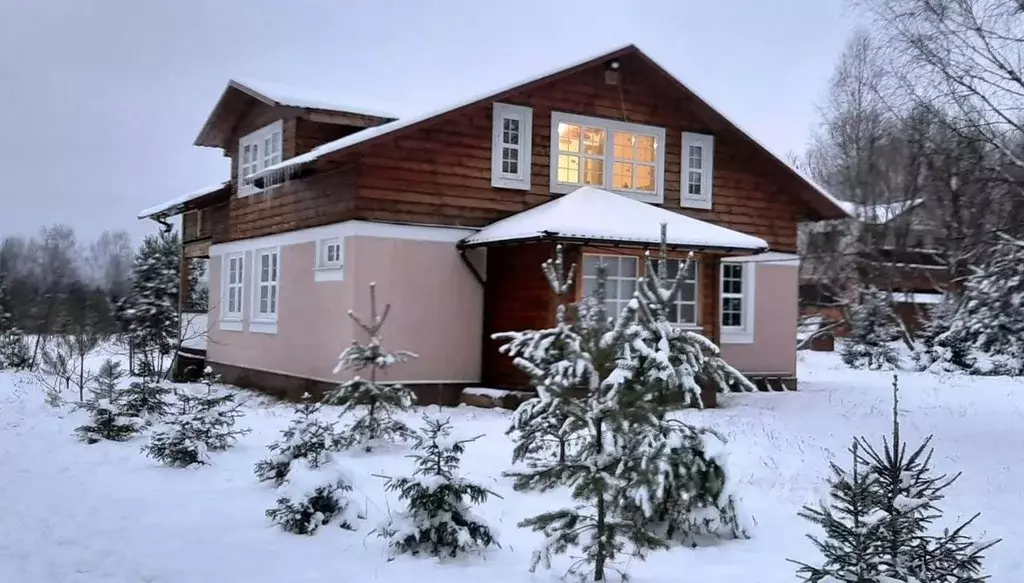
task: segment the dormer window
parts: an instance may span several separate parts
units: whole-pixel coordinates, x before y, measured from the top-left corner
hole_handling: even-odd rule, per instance
[[[238,196],[247,196],[259,191],[253,183],[252,175],[261,170],[276,164],[282,161],[282,122],[279,120],[241,138],[239,142],[238,157]]]

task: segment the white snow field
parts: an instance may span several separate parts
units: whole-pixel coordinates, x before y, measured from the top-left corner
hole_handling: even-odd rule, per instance
[[[0,372],[0,582],[49,583],[264,583],[414,581],[422,583],[556,581],[570,560],[562,557],[550,572],[527,573],[528,562],[540,536],[515,527],[518,520],[568,502],[566,493],[516,494],[500,473],[509,467],[511,445],[505,434],[508,412],[461,407],[442,411],[452,418],[458,436],[487,435],[466,448],[463,473],[505,497],[492,499],[478,512],[496,527],[502,547],[485,555],[443,564],[428,558],[401,557],[389,562],[382,540],[369,532],[396,502],[374,475],[410,472],[411,464],[401,447],[386,453],[345,455],[357,488],[352,496],[368,517],[352,533],[329,526],[310,537],[287,534],[269,524],[263,513],[275,501],[275,490],[256,482],[251,469],[290,418],[291,409],[254,396],[244,423],[254,430],[231,451],[213,454],[213,465],[187,470],[162,468],[139,452],[145,437],[124,443],[80,444],[71,433],[84,414],[49,408],[34,376]],[[777,583],[796,580],[789,558],[813,561],[817,558],[805,535],[812,527],[795,515],[800,506],[826,494],[823,478],[830,458],[846,463],[845,447],[856,433],[880,438],[890,426],[890,373],[847,371],[834,354],[802,353],[799,392],[729,396],[723,409],[686,414],[714,426],[729,437],[731,468],[747,510],[756,520],[752,539],[708,547],[657,552],[627,568],[636,583],[684,581]],[[951,520],[982,512],[972,533],[986,539],[1001,537],[1005,540],[990,551],[985,564],[993,582],[1024,582],[1024,382],[1003,378],[974,378],[901,372],[903,432],[914,441],[934,432],[935,466],[945,472],[964,471],[943,506]]]

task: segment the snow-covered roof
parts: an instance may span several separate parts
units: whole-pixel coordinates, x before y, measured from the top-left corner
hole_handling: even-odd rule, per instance
[[[608,58],[628,50],[633,50],[674,80],[743,134],[758,147],[785,167],[810,187],[820,196],[830,203],[833,208],[849,215],[839,200],[834,197],[803,172],[767,147],[734,121],[711,106],[709,102],[664,67],[655,61],[634,45],[627,45],[544,72],[491,91],[461,101],[450,106],[363,130],[322,145],[304,154],[285,160],[278,164],[264,169],[256,174],[255,178],[268,175],[278,174],[285,169],[308,163],[328,154],[340,151],[463,108],[472,105],[489,100],[520,87],[532,84],[566,71]]]
[[[840,206],[851,216],[865,223],[882,225],[889,222],[914,207],[923,202],[923,199],[913,199],[913,200],[874,204],[861,204],[848,201],[839,201]]]
[[[669,245],[699,249],[706,248],[757,251],[767,250],[768,245],[764,240],[608,191],[588,186],[494,223],[463,239],[460,244],[467,247],[480,246],[495,243],[545,239],[648,244],[660,244],[660,224],[667,223],[667,241]]]
[[[188,193],[143,210],[138,213],[138,219],[144,219],[166,213],[186,204],[203,196],[214,193],[226,187],[229,183],[227,180],[216,184],[210,185]]]
[[[938,304],[942,302],[944,294],[935,292],[927,293],[919,292],[905,293],[903,292],[893,293],[893,301],[900,303],[910,303],[922,305],[929,304]]]
[[[330,111],[351,113],[368,116],[394,119],[398,116],[387,113],[349,105],[343,103],[334,96],[314,90],[294,87],[278,83],[261,80],[241,79],[235,79],[229,80],[229,85],[263,100],[278,105]]]

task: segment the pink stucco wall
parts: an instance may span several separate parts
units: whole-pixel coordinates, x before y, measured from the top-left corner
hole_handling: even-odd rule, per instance
[[[746,373],[773,373],[783,375],[796,375],[796,330],[798,315],[798,266],[763,262],[755,263],[755,305],[754,342],[746,344],[721,344],[722,355],[729,364]]]
[[[279,315],[276,335],[248,331],[252,289],[251,280],[252,251],[246,253],[245,324],[242,331],[220,330],[218,305],[223,274],[221,255],[210,258],[211,307],[208,358],[213,362],[325,381],[343,380],[344,376],[332,374],[339,354],[355,338],[365,341],[365,335],[346,314],[350,309],[368,320],[370,311],[369,284],[376,281],[378,306],[392,305],[383,333],[385,349],[413,351],[421,357],[393,367],[383,379],[410,382],[479,382],[482,331],[483,289],[459,256],[453,243],[361,236],[345,238],[344,277],[342,281],[315,281],[315,242],[281,246]]]

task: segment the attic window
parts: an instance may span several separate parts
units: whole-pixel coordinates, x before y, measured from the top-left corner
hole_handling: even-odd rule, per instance
[[[661,203],[664,198],[664,154],[665,132],[664,128],[621,122],[609,119],[589,117],[557,112],[552,112],[551,171],[551,191],[555,193],[567,193],[581,186],[595,186],[623,194],[644,202]]]
[[[498,188],[507,188],[523,190],[529,190],[531,182],[532,118],[532,109],[527,107],[498,103],[494,103],[492,127],[492,186]]]
[[[253,183],[251,176],[261,170],[281,162],[282,158],[282,122],[279,120],[239,139],[238,158],[238,196],[247,196],[259,191]]]

